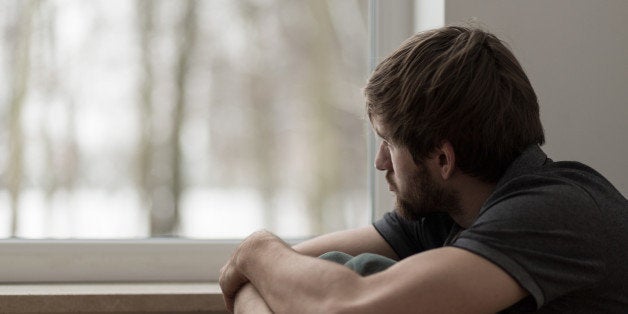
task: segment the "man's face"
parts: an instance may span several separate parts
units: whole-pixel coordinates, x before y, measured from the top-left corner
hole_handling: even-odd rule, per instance
[[[425,161],[417,165],[406,147],[396,145],[391,142],[385,128],[378,119],[373,118],[373,126],[376,132],[382,139],[375,161],[375,167],[381,171],[386,171],[386,179],[389,185],[389,189],[396,195],[396,209],[403,217],[413,220],[417,220],[423,215],[435,212],[451,212],[460,210],[461,206],[457,193],[442,186],[432,177]]]

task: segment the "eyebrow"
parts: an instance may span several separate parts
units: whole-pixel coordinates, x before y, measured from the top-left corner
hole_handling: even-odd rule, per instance
[[[388,141],[388,138],[382,134],[381,134],[377,128],[373,127],[374,132],[381,138],[384,140]]]

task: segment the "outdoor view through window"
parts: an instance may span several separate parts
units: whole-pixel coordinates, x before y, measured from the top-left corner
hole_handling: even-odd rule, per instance
[[[361,91],[368,74],[368,1],[215,0],[209,1],[50,0],[46,1],[5,0],[0,2],[0,179],[0,238],[138,238],[154,236],[175,236],[199,238],[238,238],[264,227],[284,237],[302,237],[365,224],[369,220],[367,182],[367,128]]]

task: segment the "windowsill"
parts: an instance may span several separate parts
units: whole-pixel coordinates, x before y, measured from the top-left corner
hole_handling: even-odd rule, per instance
[[[0,313],[118,313],[122,312],[145,313],[226,313],[220,289],[216,283],[50,283],[46,284],[0,284]]]

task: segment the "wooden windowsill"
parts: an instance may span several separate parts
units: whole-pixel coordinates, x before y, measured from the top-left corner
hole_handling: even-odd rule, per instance
[[[51,283],[47,284],[0,284],[0,313],[193,313],[226,313],[219,286],[215,283],[71,283]]]

